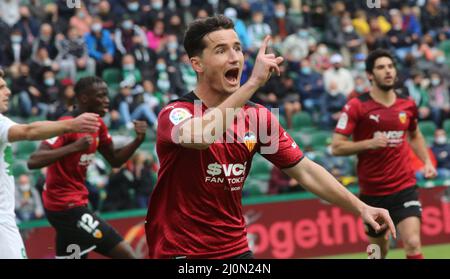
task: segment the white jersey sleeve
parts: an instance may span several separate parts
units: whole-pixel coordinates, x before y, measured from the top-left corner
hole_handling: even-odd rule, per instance
[[[8,141],[8,134],[9,130],[13,125],[17,125],[18,124],[1,114],[0,115],[0,142],[5,143],[9,142]]]

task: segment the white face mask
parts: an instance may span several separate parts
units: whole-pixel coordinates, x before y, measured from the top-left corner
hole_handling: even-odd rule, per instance
[[[98,32],[102,30],[102,25],[98,23],[96,23],[92,25],[92,29],[94,32]]]
[[[446,136],[440,136],[436,138],[435,137],[435,142],[440,145],[446,144],[447,143],[447,139]]]
[[[432,86],[436,86],[435,87],[440,85],[440,81],[441,83],[440,79],[433,78],[432,80],[431,78],[431,82]]]
[[[19,185],[19,189],[23,192],[29,191],[31,189],[31,185],[28,183],[26,184],[21,184]]]

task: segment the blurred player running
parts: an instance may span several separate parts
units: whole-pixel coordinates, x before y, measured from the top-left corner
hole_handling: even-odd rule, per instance
[[[41,168],[49,165],[46,179],[46,183],[43,194],[43,200],[47,218],[56,231],[56,250],[57,258],[72,258],[73,244],[78,245],[81,257],[86,258],[88,252],[95,251],[105,256],[113,258],[136,258],[131,248],[113,228],[88,208],[88,191],[85,185],[87,168],[94,158],[97,149],[113,167],[119,167],[127,161],[144,140],[147,126],[146,122],[140,121],[135,122],[136,139],[119,150],[115,150],[107,128],[102,119],[99,117],[100,129],[95,133],[73,133],[47,140],[42,143],[37,151],[29,158],[28,165],[30,169]],[[79,80],[74,88],[77,100],[77,109],[68,115],[61,117],[61,120],[70,119],[83,112],[94,112],[103,117],[108,110],[109,106],[108,89],[104,81],[97,77],[87,77]]]
[[[417,124],[418,114],[417,108],[413,100],[407,96],[394,92],[394,86],[397,76],[397,69],[393,58],[389,52],[381,49],[373,52],[368,56],[366,63],[366,70],[368,77],[372,84],[370,92],[350,100],[344,108],[336,127],[332,145],[333,154],[337,156],[358,154],[358,165],[357,169],[361,194],[360,198],[367,204],[388,209],[399,232],[403,241],[407,258],[416,259],[422,259],[420,235],[421,205],[418,198],[415,175],[409,160],[409,146],[425,164],[424,170],[426,178],[436,177],[436,171],[433,166],[426,149],[426,144]],[[371,243],[379,245],[381,249],[381,256],[385,258],[389,248],[389,241],[382,237],[383,232],[376,232],[368,226],[367,233]],[[410,147],[406,140],[409,136]],[[351,135],[354,141],[348,140]]]
[[[15,197],[14,177],[12,172],[13,158],[11,143],[23,140],[40,140],[53,137],[64,133],[81,132],[96,132],[99,128],[98,119],[98,115],[91,113],[84,114],[74,119],[56,122],[48,121],[41,121],[28,124],[18,124],[1,114],[8,111],[10,91],[6,84],[3,71],[0,69],[0,173],[0,259],[17,259],[26,258],[26,253],[24,245],[15,221],[14,205]]]

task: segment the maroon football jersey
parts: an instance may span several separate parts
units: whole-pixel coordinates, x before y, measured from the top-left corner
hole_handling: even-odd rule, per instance
[[[297,164],[303,157],[303,153],[291,138],[277,122],[273,125],[275,117],[264,107],[250,103],[244,106],[238,115],[235,122],[227,131],[226,136],[234,139],[234,143],[224,143],[224,141],[217,141],[204,150],[189,149],[175,143],[171,136],[174,127],[179,127],[183,121],[196,115],[194,101],[199,99],[192,93],[165,107],[159,115],[157,137],[157,151],[161,166],[158,175],[158,181],[152,194],[147,217],[146,230],[150,258],[169,258],[186,256],[188,258],[228,258],[236,256],[249,250],[246,234],[246,226],[242,210],[242,187],[251,167],[252,159],[255,153],[259,152],[275,165],[281,168],[288,168]],[[262,141],[259,131],[262,125],[269,125],[269,130],[278,128],[277,133],[270,133],[270,139]],[[275,142],[279,143],[274,154],[263,154],[262,149]],[[207,109],[204,105],[197,105],[202,113]],[[255,126],[255,115],[259,124]],[[236,123],[245,123],[244,127]]]
[[[100,145],[108,145],[112,143],[112,139],[105,124],[101,118],[99,119],[101,125],[97,133],[69,133],[50,139],[43,141],[43,143],[54,149],[70,144],[87,135],[91,135],[94,140],[90,147],[84,151],[72,153],[55,162],[48,167],[45,188],[44,186],[43,199],[44,207],[51,211],[63,211],[78,206],[82,206],[88,204],[88,191],[85,185],[86,173],[88,167],[95,157],[95,153]],[[64,120],[73,118],[73,116],[64,116],[59,119]]]
[[[356,98],[351,99],[345,106],[336,127],[335,132],[348,136],[352,136],[355,142],[374,138],[379,134],[383,134],[390,140],[387,147],[374,150],[368,150],[361,152],[357,155],[358,159],[357,171],[361,193],[367,195],[388,195],[402,190],[415,185],[416,181],[414,173],[409,158],[409,144],[407,141],[407,131],[416,131],[418,118],[418,112],[414,101],[407,96],[401,95],[397,95],[396,101],[392,106],[388,107],[374,101],[368,92]]]

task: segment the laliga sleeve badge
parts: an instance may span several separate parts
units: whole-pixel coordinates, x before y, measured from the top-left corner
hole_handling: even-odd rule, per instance
[[[183,121],[187,119],[192,117],[192,114],[187,110],[183,108],[174,108],[170,113],[169,118],[173,125],[177,125]]]

